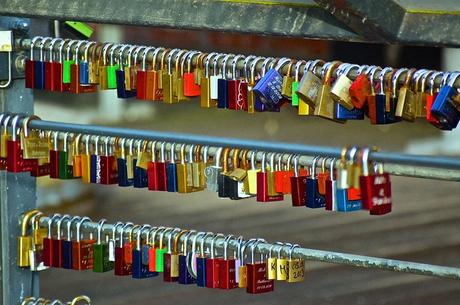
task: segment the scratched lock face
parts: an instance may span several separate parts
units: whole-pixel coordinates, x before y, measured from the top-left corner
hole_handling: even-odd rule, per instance
[[[217,192],[218,191],[217,178],[220,171],[220,168],[214,167],[206,167],[205,170],[204,174],[205,174],[207,188],[208,190]]]

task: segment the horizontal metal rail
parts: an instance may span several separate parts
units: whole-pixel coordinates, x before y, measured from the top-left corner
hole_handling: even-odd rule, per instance
[[[382,258],[343,253],[305,248],[296,248],[292,253],[292,257],[314,261],[318,261],[364,268],[385,270],[429,276],[454,279],[460,279],[460,268],[442,266],[404,261]],[[82,232],[97,232],[98,222],[84,222],[81,227]],[[268,256],[270,248],[274,245],[266,242],[261,242],[256,246],[256,251]],[[102,232],[110,236],[112,235],[114,227],[111,223],[102,225]],[[214,245],[216,249],[223,249],[225,236],[215,239]],[[238,242],[232,239],[227,246],[234,251],[238,246]],[[42,227],[47,227],[49,217],[44,217],[39,220]],[[281,250],[281,255],[288,256],[289,246],[284,246]],[[214,236],[207,236],[205,240],[205,245],[209,247]],[[166,232],[163,236],[163,244],[167,243],[170,232]],[[122,226],[118,226],[115,232],[120,234]],[[196,232],[188,237],[188,241],[192,240]],[[185,236],[180,236],[181,243],[185,241]],[[201,242],[201,238],[197,238],[197,242]],[[63,226],[67,222],[63,221]],[[249,253],[249,250],[244,253]],[[275,249],[278,250],[279,246]]]
[[[262,156],[260,152],[272,152],[286,154],[294,154],[304,156],[300,161],[301,164],[306,165],[311,164],[312,157],[316,156],[340,158],[341,148],[292,143],[263,141],[233,138],[216,137],[190,134],[133,129],[68,123],[39,120],[30,120],[29,127],[35,129],[57,131],[95,135],[106,137],[114,137],[158,141],[205,145],[215,147],[231,147],[259,151],[258,160]],[[460,176],[460,158],[433,156],[416,155],[388,152],[372,152],[369,158],[371,161],[382,162],[389,173],[406,176],[451,180],[459,180]],[[213,155],[213,149],[210,148],[210,154]],[[282,160],[287,161],[287,155]]]

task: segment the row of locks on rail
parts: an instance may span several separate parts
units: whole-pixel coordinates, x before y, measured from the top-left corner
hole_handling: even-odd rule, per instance
[[[209,147],[200,145],[172,144],[166,149],[166,142],[150,141],[105,137],[77,134],[32,130],[28,128],[28,121],[39,117],[23,117],[22,124],[18,124],[21,115],[1,114],[0,121],[2,127],[0,147],[0,169],[12,172],[31,172],[31,176],[47,176],[58,179],[69,179],[80,178],[83,182],[107,185],[116,184],[123,187],[147,188],[152,191],[162,191],[182,193],[190,193],[206,189],[217,193],[218,197],[237,200],[254,196],[258,202],[284,201],[284,195],[291,194],[292,206],[305,206],[311,208],[324,208],[331,211],[349,212],[367,209],[371,215],[380,215],[390,213],[392,205],[390,175],[383,171],[383,165],[369,161],[369,154],[377,148],[344,147],[341,158],[314,157],[310,167],[304,168],[299,165],[299,155],[262,153],[261,162],[256,161],[257,152],[236,148],[215,148],[213,159],[208,155]],[[178,145],[180,147],[178,157],[176,153]],[[10,122],[13,128],[8,128]]]
[[[182,230],[178,228],[159,227],[118,222],[112,226],[111,234],[104,234],[103,229],[106,219],[100,220],[86,238],[82,231],[82,225],[91,222],[91,218],[56,214],[48,217],[36,209],[26,213],[22,220],[21,235],[18,239],[18,266],[37,271],[45,270],[50,267],[78,270],[92,270],[96,272],[106,272],[113,271],[115,276],[131,276],[136,279],[152,278],[162,274],[164,282],[176,282],[187,285],[194,284],[201,287],[227,289],[246,288],[248,293],[255,294],[274,291],[274,280],[285,281],[291,283],[303,281],[305,274],[305,261],[292,256],[293,250],[299,246],[286,243],[277,243],[271,246],[267,257],[261,253],[257,253],[257,245],[266,241],[262,239],[250,239],[246,241],[242,237],[189,230]],[[216,241],[219,237],[223,240],[222,251],[217,250]],[[211,239],[210,247],[204,246],[207,239]],[[230,242],[236,242],[236,247],[229,248]],[[282,254],[283,248],[287,255]]]
[[[91,304],[91,300],[88,296],[82,295],[81,295],[72,299],[71,301],[67,302],[62,302],[62,301],[58,299],[52,300],[39,297],[39,298],[32,297],[28,297],[24,298],[21,302],[21,305],[81,305],[86,304],[84,305],[89,305]]]
[[[297,108],[299,115],[313,115],[339,122],[350,120],[363,120],[366,115],[372,124],[389,124],[404,121],[414,122],[416,118],[424,118],[439,129],[450,130],[456,127],[460,119],[460,106],[457,89],[453,86],[460,73],[441,72],[424,69],[394,69],[389,67],[363,66],[336,61],[279,59],[240,55],[169,49],[124,44],[102,43],[45,37],[35,37],[31,44],[30,58],[26,60],[26,87],[60,92],[83,93],[109,89],[116,89],[119,99],[136,97],[141,100],[161,100],[167,103],[174,103],[188,100],[193,97],[200,97],[201,106],[246,111],[250,113],[265,111],[280,111],[280,106],[289,104]],[[38,45],[39,57],[33,54]],[[152,55],[153,59],[148,62],[147,55]],[[287,64],[287,71],[284,75],[282,71]],[[355,79],[350,78],[352,73],[357,74]],[[261,64],[260,72],[255,68]],[[321,65],[321,73],[316,72]]]

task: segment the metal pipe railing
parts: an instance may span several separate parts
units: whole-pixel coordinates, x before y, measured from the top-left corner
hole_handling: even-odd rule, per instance
[[[318,261],[364,268],[385,270],[444,278],[456,279],[460,279],[460,268],[450,267],[397,260],[359,255],[328,251],[300,247],[293,250],[293,257],[313,261]],[[97,232],[98,223],[89,221],[82,224],[81,229],[84,232],[93,233]],[[273,245],[266,242],[261,242],[256,246],[256,251],[265,255],[269,254],[269,250]],[[214,248],[223,250],[224,246],[224,240],[226,236],[215,238]],[[102,227],[102,233],[112,236],[114,225],[110,224],[105,224]],[[235,240],[230,240],[228,247],[232,250],[237,249],[239,243]],[[45,216],[39,220],[42,227],[47,227],[49,218]],[[207,236],[204,243],[208,248],[214,236]],[[281,250],[282,255],[287,256],[290,246],[284,246]],[[163,236],[163,244],[167,242],[168,238],[171,233],[166,232]],[[116,228],[117,233],[121,233],[121,225]],[[196,232],[188,237],[189,242],[194,237]],[[185,240],[185,236],[181,236],[179,240],[183,243]],[[63,221],[64,226],[67,221]],[[201,238],[197,239],[201,243]],[[275,249],[278,250],[279,246]]]

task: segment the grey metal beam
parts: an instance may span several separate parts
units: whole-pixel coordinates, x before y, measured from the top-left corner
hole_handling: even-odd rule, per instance
[[[436,277],[454,279],[460,279],[460,268],[442,266],[405,261],[359,255],[298,247],[292,253],[293,258],[298,258],[307,260],[318,261],[364,268],[385,270]],[[98,222],[84,222],[80,228],[85,232],[97,233]],[[272,244],[265,242],[260,242],[256,248],[257,252],[266,255],[268,254]],[[224,242],[225,236],[215,238],[215,248],[222,250],[224,247]],[[111,236],[114,228],[113,224],[105,224],[102,228],[103,233]],[[237,249],[238,245],[237,241],[233,239],[228,244],[230,249]],[[211,235],[206,237],[204,244],[208,247],[210,247],[213,236]],[[40,219],[41,226],[47,227],[48,217],[44,217]],[[281,252],[285,257],[288,253],[289,247],[283,245]],[[167,243],[170,232],[166,232],[163,236],[163,241]],[[188,245],[196,234],[196,233],[190,235]],[[115,232],[120,233],[122,226],[118,226]],[[186,240],[184,235],[179,239],[182,243]],[[201,236],[197,240],[199,245],[201,242]],[[249,249],[246,249],[245,254],[250,253]],[[277,245],[276,250],[279,249]]]
[[[32,5],[29,1],[21,0],[0,0],[0,15],[22,16],[66,20],[73,20],[102,23],[159,27],[182,29],[190,29],[235,32],[304,37],[351,41],[361,41],[360,37],[319,7],[312,0],[268,1],[263,0],[253,1],[211,0],[204,1],[188,0],[157,0],[153,1],[135,0],[127,2],[123,0],[81,0],[77,3],[70,1],[36,0]]]
[[[3,171],[0,174],[0,197],[1,205],[0,209],[1,243],[1,280],[0,292],[2,304],[20,304],[21,299],[28,296],[38,296],[39,290],[38,274],[17,267],[17,237],[20,236],[20,228],[18,221],[24,212],[35,208],[36,204],[36,187],[35,178],[31,177],[29,173],[20,173],[16,174]],[[33,101],[32,90],[26,90],[24,80],[16,80],[9,89],[4,90],[0,90],[0,101],[2,111],[16,112],[29,114],[33,114]]]
[[[359,34],[364,38],[370,40],[383,41],[389,43],[440,46],[460,46],[460,37],[456,34],[460,24],[460,9],[456,0],[435,1],[429,0],[382,0],[378,1],[370,0],[313,0],[339,20],[346,24],[355,32]]]
[[[191,144],[197,144],[222,147],[236,147],[261,151],[295,154],[307,156],[323,156],[340,158],[341,148],[290,143],[250,140],[246,139],[228,138],[206,136],[189,134],[120,128],[92,125],[87,125],[38,120],[33,120],[29,123],[29,127],[43,130],[64,131],[108,137],[114,137],[173,142]],[[388,152],[375,152],[370,154],[370,160],[385,163],[386,168],[391,173],[416,177],[426,177],[438,179],[459,180],[460,158],[433,156],[416,155]],[[305,159],[305,164],[309,163],[311,159]]]

